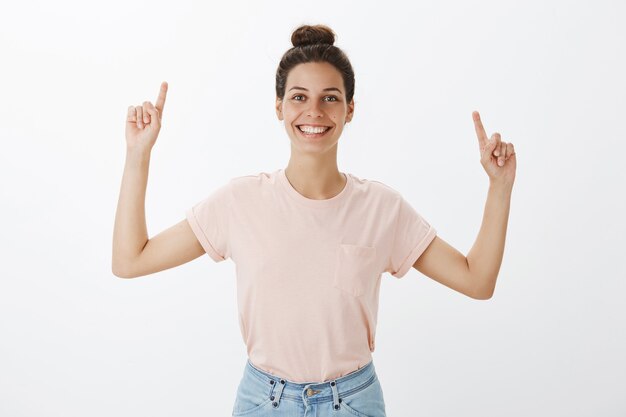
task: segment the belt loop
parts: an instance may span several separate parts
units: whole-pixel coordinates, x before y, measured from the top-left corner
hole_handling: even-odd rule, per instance
[[[333,408],[334,410],[338,410],[340,409],[340,405],[338,404],[342,401],[338,398],[338,393],[336,385],[336,380],[334,380],[330,382],[330,383],[333,396]]]
[[[279,406],[282,393],[286,383],[284,379],[280,379],[276,393],[276,395],[273,395],[269,398],[273,401],[272,404],[275,409]],[[275,381],[273,379],[271,383],[275,385]]]

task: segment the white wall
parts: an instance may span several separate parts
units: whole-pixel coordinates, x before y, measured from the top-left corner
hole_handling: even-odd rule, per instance
[[[114,218],[125,157],[124,126],[127,106],[155,100],[161,80],[169,81],[169,91],[160,135],[152,154],[146,204],[150,237],[184,218],[185,210],[231,177],[286,167],[290,140],[274,113],[274,76],[281,54],[291,46],[290,35],[299,24],[327,24],[339,34],[336,44],[348,54],[356,73],[355,116],[339,141],[339,168],[360,177],[382,181],[398,189],[437,230],[440,237],[467,255],[479,231],[489,180],[481,165],[471,111],[480,111],[487,133],[500,132],[504,141],[515,143],[518,163],[503,262],[493,299],[475,301],[412,270],[401,280],[383,274],[375,361],[390,416],[622,416],[626,413],[625,268],[625,65],[626,9],[621,1],[418,2],[392,1],[241,2],[148,1],[64,2],[4,2],[0,16],[0,176],[1,180],[0,353],[0,416],[229,416],[247,355],[237,324],[234,264],[230,260],[216,265],[207,255],[183,266],[133,280],[120,279],[111,274],[111,249]]]

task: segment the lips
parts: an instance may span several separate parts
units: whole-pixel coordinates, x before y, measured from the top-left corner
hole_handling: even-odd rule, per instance
[[[320,135],[324,134],[329,131],[332,127],[331,126],[317,125],[311,125],[308,124],[304,125],[296,125],[297,129],[302,133],[309,136]],[[314,132],[316,133],[311,132],[307,132],[301,129],[302,126],[312,127],[316,129],[325,128],[325,130],[321,132]]]

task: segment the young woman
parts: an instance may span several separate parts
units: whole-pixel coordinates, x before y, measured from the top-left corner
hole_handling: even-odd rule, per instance
[[[115,222],[113,249],[113,272],[117,277],[134,278],[177,266],[207,253],[216,263],[231,257],[237,265],[237,292],[240,330],[249,355],[235,400],[232,416],[326,416],[349,415],[371,417],[385,416],[383,393],[373,363],[380,280],[383,271],[401,279],[412,267],[431,278],[470,297],[483,300],[492,296],[502,259],[516,160],[513,144],[502,142],[498,133],[488,139],[476,111],[473,116],[483,166],[489,177],[490,185],[482,226],[474,245],[466,257],[436,235],[436,231],[396,190],[382,183],[337,170],[337,146],[345,124],[351,121],[354,111],[354,74],[347,56],[333,44],[336,36],[326,25],[298,27],[292,35],[293,46],[282,57],[276,75],[276,115],[284,124],[291,143],[291,157],[285,169],[234,178],[188,210],[184,220],[148,240],[144,204],[150,152],[159,133],[168,85],[164,82],[155,105],[129,106],[126,127],[127,157]]]

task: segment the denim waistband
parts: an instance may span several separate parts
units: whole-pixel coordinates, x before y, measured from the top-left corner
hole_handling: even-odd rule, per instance
[[[324,382],[312,382],[298,383],[264,371],[254,366],[248,358],[246,366],[245,372],[265,383],[274,385],[279,394],[278,397],[287,398],[294,400],[300,400],[305,404],[332,401],[338,402],[338,397],[346,397],[365,388],[374,382],[377,377],[374,365],[372,360],[366,365],[350,373],[335,379]]]

